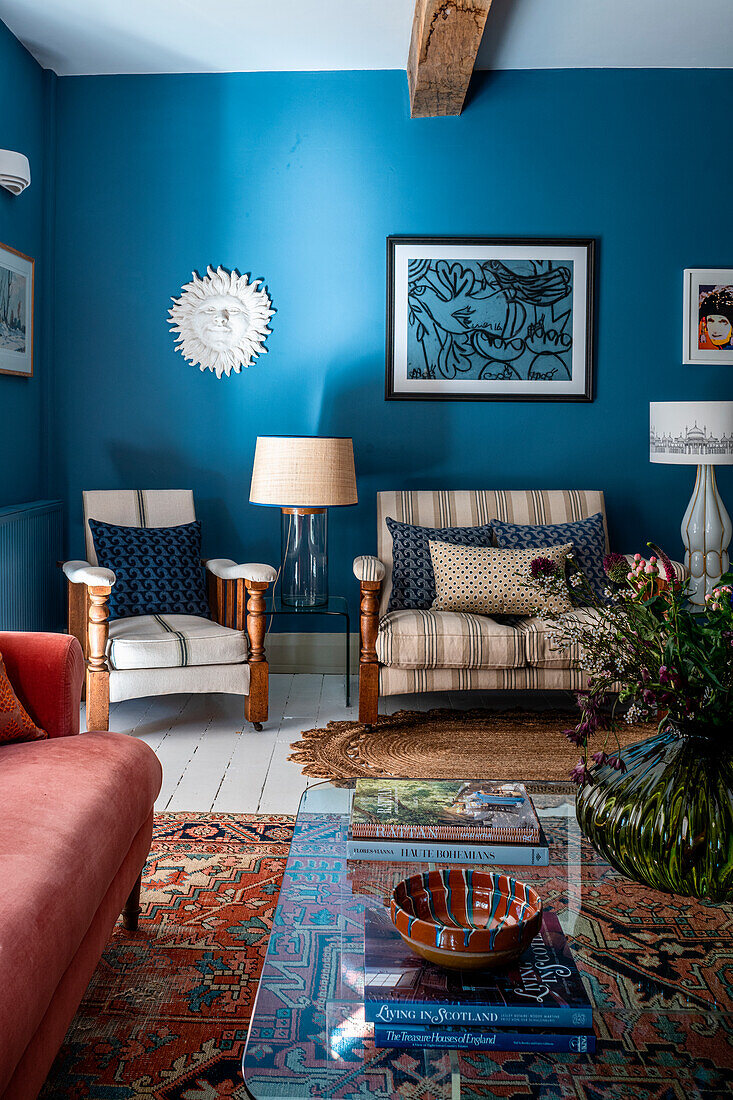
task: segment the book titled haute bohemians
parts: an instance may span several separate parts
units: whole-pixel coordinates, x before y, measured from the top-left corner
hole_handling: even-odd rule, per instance
[[[414,955],[394,927],[386,909],[369,908],[365,915],[365,1019],[377,1025],[389,1026],[452,1027],[496,1026],[501,1027],[587,1029],[592,1028],[592,1008],[568,944],[555,913],[545,909],[540,931],[528,949],[516,962],[499,970],[471,971],[453,971],[438,967]]]
[[[480,781],[360,779],[356,783],[348,841],[348,858],[410,862],[429,861],[494,865],[548,865],[549,851],[532,803],[523,785],[516,783],[493,783]]]

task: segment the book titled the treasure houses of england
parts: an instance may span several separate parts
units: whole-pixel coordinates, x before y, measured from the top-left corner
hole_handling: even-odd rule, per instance
[[[365,1019],[381,1026],[456,1027],[484,1026],[587,1029],[592,1028],[592,1008],[568,944],[555,913],[545,909],[541,929],[526,952],[510,966],[495,970],[470,971],[448,970],[434,965],[413,954],[394,927],[386,910],[380,907],[365,912]]]
[[[515,1051],[540,1052],[591,1053],[595,1052],[595,1036],[592,1031],[560,1028],[554,1030],[532,1028],[518,1029],[482,1026],[450,1027],[439,1027],[374,1024],[374,1039],[375,1047]]]
[[[348,840],[348,857],[354,859],[387,860],[398,862],[428,861],[493,865],[548,865],[549,850],[532,803],[523,785],[518,783],[494,783],[483,781],[358,779],[354,796]]]

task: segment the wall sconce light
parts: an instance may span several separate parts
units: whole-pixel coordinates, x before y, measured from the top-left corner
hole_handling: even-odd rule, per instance
[[[18,196],[30,183],[31,179],[29,162],[27,156],[14,151],[0,149],[0,186]]]

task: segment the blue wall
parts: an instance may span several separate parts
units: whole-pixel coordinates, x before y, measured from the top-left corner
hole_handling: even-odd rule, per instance
[[[44,493],[43,450],[44,412],[44,351],[42,322],[45,300],[43,291],[44,179],[45,164],[44,147],[48,117],[46,111],[45,78],[40,67],[0,21],[0,147],[26,153],[31,163],[32,185],[17,197],[0,188],[0,242],[33,257],[36,262],[35,274],[34,377],[30,379],[0,374],[0,506],[36,499]]]
[[[682,272],[685,266],[733,266],[733,220],[729,217],[733,148],[715,122],[733,97],[733,71],[510,71],[479,76],[460,118],[410,121],[404,72],[69,78],[58,80],[53,492],[69,501],[72,553],[80,551],[82,487],[193,486],[205,528],[205,553],[274,561],[280,544],[277,513],[247,504],[254,440],[258,433],[336,434],[354,437],[361,504],[331,516],[332,590],[354,592],[351,557],[375,549],[375,493],[379,487],[604,487],[615,548],[634,551],[651,538],[680,554],[679,526],[695,471],[648,463],[648,401],[654,399],[733,397],[732,368],[681,366]],[[593,404],[384,402],[385,236],[391,233],[590,236],[599,239],[596,398]],[[266,279],[276,310],[267,352],[247,372],[221,381],[188,365],[175,350],[165,319],[171,295],[208,263],[235,267]],[[733,508],[733,480],[725,469],[720,487]]]

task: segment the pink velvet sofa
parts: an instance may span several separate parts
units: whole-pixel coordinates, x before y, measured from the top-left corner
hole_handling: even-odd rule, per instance
[[[113,731],[79,734],[79,707],[84,671],[82,651],[77,640],[64,634],[0,633],[0,648],[12,686],[35,722],[49,733],[49,740],[0,746],[0,1100],[29,1100],[37,1096],[121,911],[128,927],[137,927],[140,875],[151,843],[153,807],[163,777],[158,759],[146,744]]]

